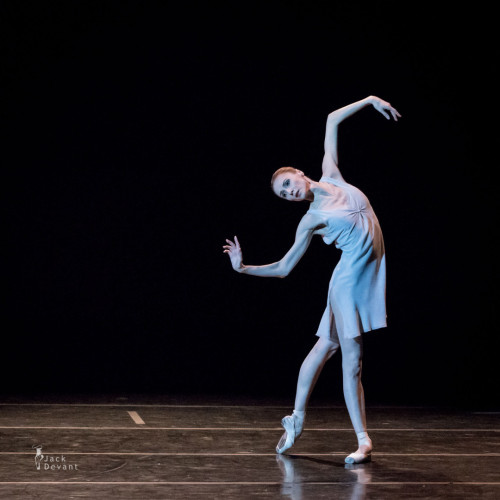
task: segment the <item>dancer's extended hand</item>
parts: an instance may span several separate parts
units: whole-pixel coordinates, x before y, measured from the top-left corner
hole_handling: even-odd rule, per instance
[[[370,96],[371,102],[373,106],[376,110],[382,114],[390,121],[390,115],[386,112],[388,111],[390,112],[394,120],[398,122],[398,117],[401,117],[401,114],[387,102],[375,96]]]
[[[238,240],[236,236],[234,236],[235,241],[234,244],[231,240],[225,239],[228,244],[223,246],[224,250],[224,253],[228,253],[230,258],[233,269],[240,272],[243,266],[242,263],[242,253],[240,245]]]

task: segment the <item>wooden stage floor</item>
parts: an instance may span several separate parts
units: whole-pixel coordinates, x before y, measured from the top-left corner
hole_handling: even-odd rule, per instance
[[[367,406],[368,429],[374,444],[373,462],[355,466],[343,463],[345,456],[356,449],[356,440],[344,405],[316,403],[309,406],[304,433],[287,455],[276,455],[275,447],[282,433],[280,420],[293,409],[283,401],[146,395],[49,395],[29,397],[7,396],[0,398],[0,497],[5,498],[181,499],[203,499],[287,498],[295,500],[337,498],[357,500],[367,498],[500,499],[500,412],[427,407]]]

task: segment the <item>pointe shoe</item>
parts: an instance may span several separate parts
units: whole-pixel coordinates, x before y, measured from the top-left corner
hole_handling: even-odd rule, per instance
[[[371,460],[372,447],[371,440],[368,439],[366,442],[359,446],[358,450],[356,452],[352,453],[345,458],[345,463],[352,464],[358,464],[370,462]],[[360,451],[362,446],[367,451]]]
[[[276,448],[276,452],[280,454],[292,447],[295,442],[300,436],[302,432],[302,429],[299,423],[293,415],[283,417],[281,423],[285,431],[281,437]]]
[[[360,452],[356,452],[352,453],[345,458],[345,463],[350,464],[357,464],[366,463],[371,461],[371,451],[369,451],[365,453]]]

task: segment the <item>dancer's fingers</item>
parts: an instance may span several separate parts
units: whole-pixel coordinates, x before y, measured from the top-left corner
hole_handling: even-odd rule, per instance
[[[385,117],[386,117],[386,119],[390,120],[390,116],[387,113],[384,108],[382,108],[379,110],[381,114]]]
[[[399,121],[397,120],[398,116],[400,119],[401,115],[397,110],[397,109],[391,107],[391,113],[395,121]]]

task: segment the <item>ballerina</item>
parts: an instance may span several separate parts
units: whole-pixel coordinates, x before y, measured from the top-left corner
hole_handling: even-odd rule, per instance
[[[255,266],[243,264],[242,250],[238,238],[228,239],[223,247],[230,259],[233,269],[240,273],[263,277],[286,278],[305,253],[314,235],[320,235],[326,244],[334,243],[343,253],[333,272],[329,287],[327,303],[316,334],[319,338],[301,366],[298,378],[293,414],[284,417],[281,422],[285,430],[276,447],[277,453],[281,454],[290,448],[302,434],[309,398],[326,361],[340,348],[342,353],[343,392],[349,415],[358,440],[358,449],[345,458],[345,463],[361,463],[370,461],[373,445],[367,431],[363,388],[361,381],[363,344],[362,333],[386,327],[386,275],[384,242],[379,222],[367,197],[357,188],[344,180],[338,167],[337,137],[339,124],[345,119],[365,107],[370,105],[388,119],[398,120],[401,114],[387,102],[375,96],[371,96],[329,113],[327,120],[324,145],[325,152],[322,165],[322,176],[319,181],[313,181],[300,170],[290,167],[282,167],[273,174],[271,184],[274,194],[288,201],[309,201],[310,207],[298,225],[294,244],[281,260],[267,265]]]

